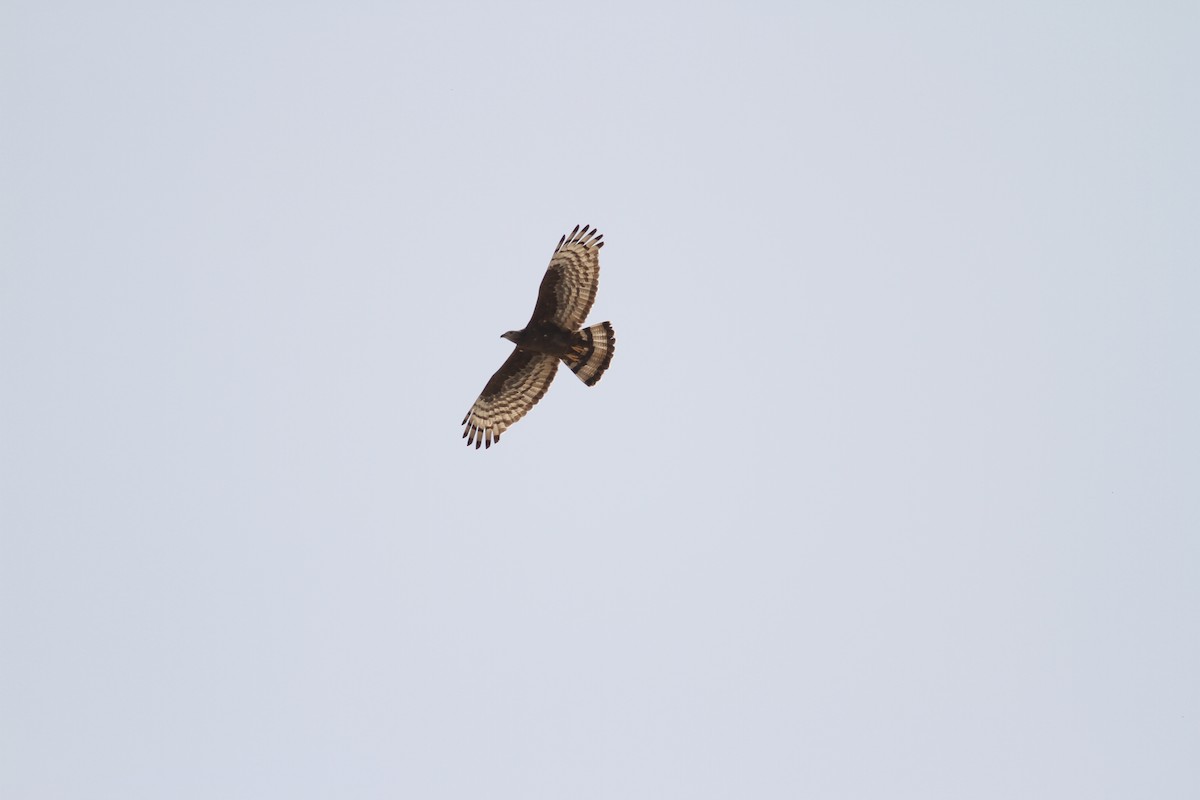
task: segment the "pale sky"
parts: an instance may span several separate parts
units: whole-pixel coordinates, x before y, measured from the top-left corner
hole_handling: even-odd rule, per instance
[[[21,799],[628,798],[1194,798],[1200,796],[1200,10],[1195,3],[797,4],[9,3],[0,7],[0,797]],[[594,321],[612,320],[619,343],[610,371],[590,390],[563,368],[544,400],[489,451],[467,450],[458,422],[512,346],[498,335],[527,321],[543,271],[561,234],[587,222],[606,234]]]

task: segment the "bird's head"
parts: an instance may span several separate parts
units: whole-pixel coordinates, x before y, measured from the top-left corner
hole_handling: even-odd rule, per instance
[[[509,331],[502,334],[501,337],[515,343],[521,331]]]

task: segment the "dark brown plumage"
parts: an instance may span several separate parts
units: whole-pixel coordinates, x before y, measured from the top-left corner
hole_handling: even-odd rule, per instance
[[[615,348],[615,335],[609,321],[581,329],[594,300],[598,286],[599,250],[603,245],[602,236],[589,226],[577,227],[571,233],[561,238],[542,281],[534,311],[525,328],[501,335],[516,344],[514,351],[489,381],[463,421],[463,435],[469,445],[490,447],[504,431],[527,413],[544,395],[554,377],[560,359],[588,386],[595,385],[609,365]]]

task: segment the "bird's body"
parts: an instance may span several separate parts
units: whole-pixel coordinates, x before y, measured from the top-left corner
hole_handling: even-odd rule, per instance
[[[560,359],[588,386],[595,385],[610,364],[615,347],[615,335],[609,321],[581,329],[596,295],[599,268],[598,253],[603,244],[599,234],[588,226],[574,231],[560,240],[542,282],[533,314],[525,328],[501,335],[517,345],[510,357],[492,377],[464,419],[464,437],[469,445],[488,447],[540,400],[553,379]]]
[[[569,353],[577,332],[569,331],[553,323],[534,323],[519,331],[511,331],[501,336],[511,341],[520,349],[558,357],[563,357]]]

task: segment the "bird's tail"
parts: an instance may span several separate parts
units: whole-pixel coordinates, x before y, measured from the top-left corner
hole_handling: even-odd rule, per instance
[[[615,348],[615,336],[611,323],[607,321],[581,330],[577,333],[570,352],[562,357],[562,361],[588,386],[596,384],[610,364]]]

